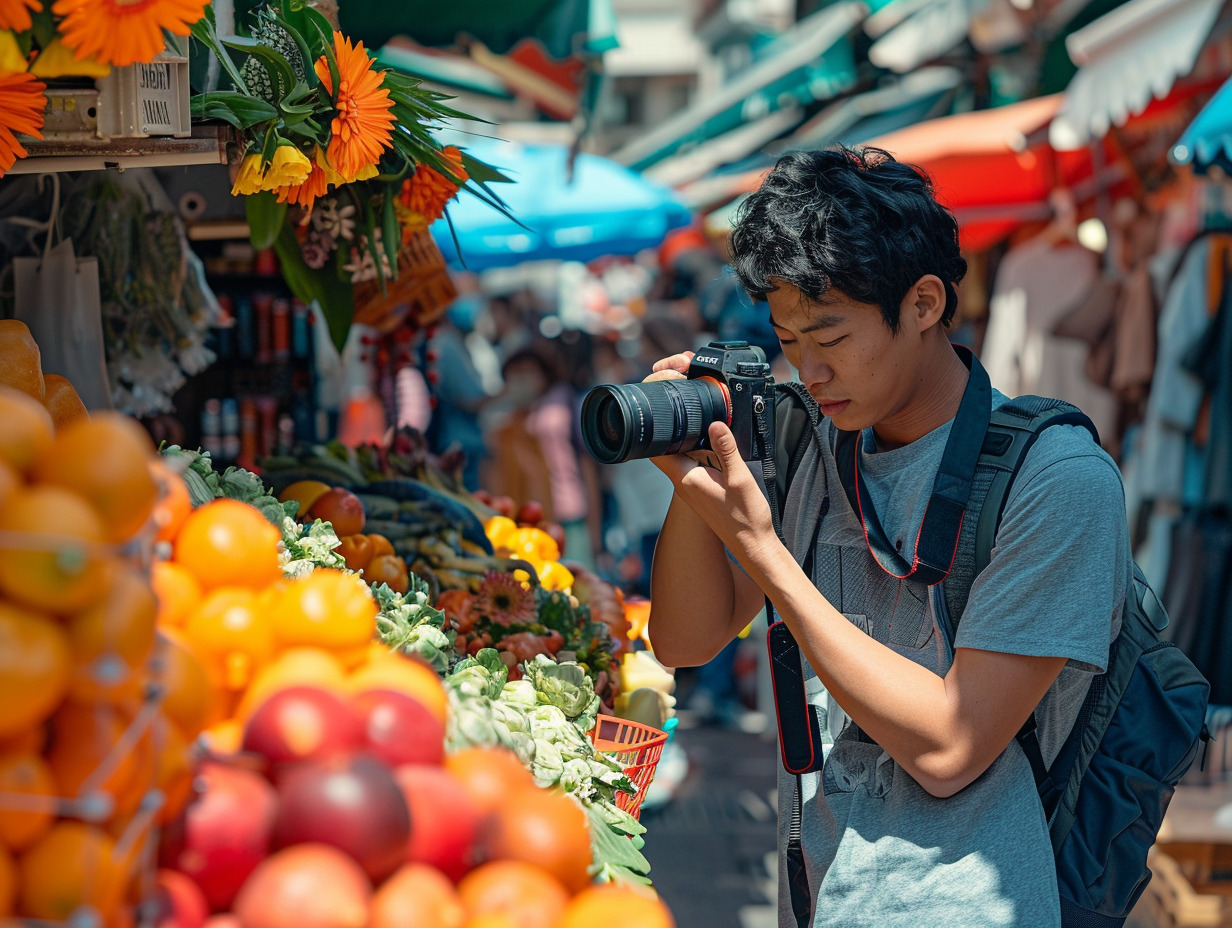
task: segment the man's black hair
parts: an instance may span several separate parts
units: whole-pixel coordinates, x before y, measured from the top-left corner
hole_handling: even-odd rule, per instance
[[[780,157],[757,191],[740,206],[730,242],[733,263],[744,288],[755,301],[764,301],[778,281],[794,286],[814,301],[833,288],[860,302],[878,305],[891,332],[898,332],[900,305],[910,286],[925,275],[936,275],[946,287],[946,305],[941,321],[948,328],[957,308],[956,286],[968,269],[959,249],[957,223],[952,213],[935,199],[931,181],[918,167],[898,161],[882,149],[838,147],[824,150],[790,152]]]

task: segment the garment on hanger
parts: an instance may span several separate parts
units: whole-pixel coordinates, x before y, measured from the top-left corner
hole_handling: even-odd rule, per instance
[[[1064,399],[1078,406],[1092,419],[1102,436],[1115,434],[1117,403],[1111,392],[1095,384],[1086,373],[1087,348],[1080,342],[1052,334],[1057,321],[1086,294],[1100,276],[1099,255],[1075,243],[1042,235],[1010,250],[999,264],[990,305],[990,317],[981,355],[994,387],[1007,395],[1036,394]]]

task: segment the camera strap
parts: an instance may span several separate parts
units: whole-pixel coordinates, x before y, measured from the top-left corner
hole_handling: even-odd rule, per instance
[[[942,582],[949,573],[957,551],[964,517],[973,479],[991,416],[991,384],[987,373],[969,348],[955,345],[954,349],[971,372],[945,447],[922,523],[918,531],[909,562],[890,542],[878,518],[866,485],[859,476],[860,432],[838,431],[835,447],[835,462],[846,494],[862,525],[868,549],[880,568],[897,579],[915,579],[929,586]]]

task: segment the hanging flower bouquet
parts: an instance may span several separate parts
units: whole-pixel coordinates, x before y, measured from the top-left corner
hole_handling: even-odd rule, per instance
[[[18,136],[23,135],[41,139],[45,106],[46,80],[69,75],[95,78],[104,76],[113,68],[151,60],[166,48],[165,32],[181,36],[189,35],[190,27],[203,17],[210,0],[143,0],[139,3],[103,0],[0,0],[0,177],[27,153]]]
[[[355,313],[355,286],[374,281],[382,288],[400,276],[404,247],[443,214],[446,203],[463,188],[504,212],[504,204],[486,185],[508,178],[456,148],[441,148],[432,134],[448,118],[469,118],[443,104],[449,97],[423,88],[418,80],[376,66],[361,42],[353,43],[308,5],[281,0],[258,12],[244,36],[220,39],[210,9],[193,30],[193,37],[216,56],[234,89],[200,93],[192,99],[194,117],[224,120],[240,131],[244,147],[232,193],[245,196],[251,237],[256,248],[274,247],[289,285],[302,302],[319,302],[336,343],[341,345]]]

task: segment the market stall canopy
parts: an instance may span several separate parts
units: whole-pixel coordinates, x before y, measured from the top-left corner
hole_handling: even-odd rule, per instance
[[[918,165],[931,176],[938,200],[954,211],[960,227],[960,240],[965,248],[978,252],[1000,241],[1025,222],[1049,218],[1049,195],[1060,186],[1070,189],[1078,203],[1089,200],[1098,190],[1124,188],[1133,172],[1110,140],[1076,151],[1056,151],[1047,142],[1047,128],[1061,107],[1062,96],[1052,95],[992,109],[969,112],[931,120],[870,140],[867,144],[887,150],[900,160]]]
[[[877,66],[899,73],[907,73],[951,51],[968,38],[974,18],[990,9],[1001,10],[1004,0],[895,0],[869,16],[864,31],[875,40],[868,52],[869,60]],[[1022,30],[1011,22],[1017,33]]]
[[[766,48],[761,59],[713,94],[705,96],[661,126],[629,142],[612,155],[617,161],[642,170],[690,146],[699,144],[778,111],[825,100],[854,85],[856,77],[855,56],[847,36],[863,19],[868,8],[859,0],[844,0],[800,20]]]
[[[1132,0],[1068,36],[1066,43],[1070,56],[1079,69],[1064,92],[1064,102],[1049,131],[1050,144],[1059,151],[1075,150],[1106,134],[1111,127],[1123,125],[1130,117],[1143,111],[1153,99],[1166,97],[1176,80],[1192,73],[1226,0]]]
[[[1232,79],[1229,79],[1215,94],[1184,131],[1169,153],[1172,161],[1179,164],[1191,164],[1201,170],[1217,164],[1226,170],[1232,168]]]
[[[373,49],[380,48],[397,35],[405,35],[420,45],[436,47],[453,46],[462,34],[479,41],[494,52],[504,53],[525,37],[534,37],[543,43],[552,57],[562,59],[578,54],[581,44],[590,44],[589,52],[601,52],[609,49],[613,22],[610,0],[454,0],[446,4],[435,0],[345,0],[339,4],[339,23],[345,34]]]
[[[692,216],[669,190],[646,180],[635,172],[607,158],[587,153],[577,153],[571,176],[568,165],[570,150],[562,145],[512,143],[484,138],[458,138],[452,140],[480,159],[500,169],[515,182],[493,186],[521,226],[477,198],[464,195],[448,207],[448,220],[439,220],[431,226],[435,240],[451,266],[476,271],[540,260],[590,261],[605,256],[630,255],[660,244],[670,230],[689,224]]]
[[[684,176],[684,167],[697,165],[702,157],[718,154],[728,135],[701,146],[688,155],[680,155],[660,163],[645,173],[678,186],[678,194],[688,207],[703,212],[728,202],[748,189],[748,176],[755,176],[758,180],[782,153],[791,150],[824,148],[836,144],[856,145],[881,134],[948,113],[963,79],[963,73],[956,68],[930,67],[889,80],[875,89],[834,102],[785,137],[772,136],[772,141],[759,147],[759,152],[744,159],[731,158],[721,167],[717,164],[708,172]]]

